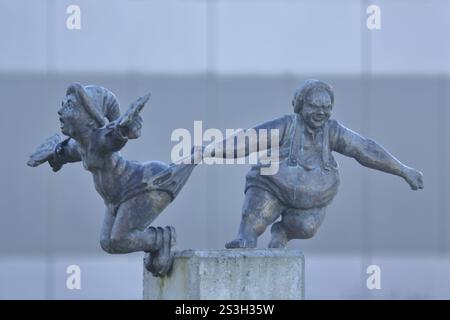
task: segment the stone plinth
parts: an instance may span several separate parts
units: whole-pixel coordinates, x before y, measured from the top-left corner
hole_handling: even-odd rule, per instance
[[[229,249],[227,250],[210,250],[204,251],[188,250],[175,252],[175,259],[172,271],[169,275],[163,278],[156,278],[144,268],[143,291],[143,299],[242,299],[246,300],[259,299],[304,299],[304,256],[300,251],[284,249]]]

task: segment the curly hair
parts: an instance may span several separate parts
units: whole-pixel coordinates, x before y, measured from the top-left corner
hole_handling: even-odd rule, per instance
[[[292,102],[293,107],[295,113],[300,113],[302,109],[304,104],[307,100],[309,96],[312,92],[321,91],[326,91],[330,98],[332,104],[334,104],[334,91],[331,85],[319,80],[313,79],[309,79],[305,81],[295,90],[294,95]]]

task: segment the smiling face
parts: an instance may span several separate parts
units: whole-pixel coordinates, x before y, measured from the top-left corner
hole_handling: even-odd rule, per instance
[[[331,115],[332,107],[332,102],[331,98],[329,94],[326,90],[322,89],[316,89],[309,93],[306,98],[300,113],[303,119],[310,128],[314,129],[318,128],[322,126],[327,122]]]
[[[77,137],[81,131],[86,129],[92,121],[87,113],[77,100],[76,96],[72,94],[67,94],[62,103],[62,105],[58,112],[60,123],[61,132],[66,135],[73,138]]]

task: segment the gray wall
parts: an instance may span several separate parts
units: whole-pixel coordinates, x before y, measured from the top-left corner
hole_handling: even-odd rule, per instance
[[[147,1],[141,0],[77,1],[82,11],[82,30],[70,31],[65,28],[66,8],[72,1],[0,1],[0,93],[1,101],[0,134],[3,138],[3,147],[0,186],[0,256],[3,263],[0,269],[0,298],[10,297],[12,288],[20,285],[19,273],[7,263],[24,259],[44,259],[43,272],[36,287],[44,289],[46,297],[65,297],[52,282],[53,271],[61,273],[54,261],[68,255],[75,261],[106,257],[97,242],[104,209],[102,201],[95,191],[90,175],[79,164],[67,165],[56,175],[46,166],[33,169],[25,165],[29,155],[46,136],[58,131],[57,110],[66,87],[72,81],[103,85],[116,93],[124,108],[139,95],[151,91],[153,95],[143,114],[145,123],[141,139],[128,143],[122,154],[133,159],[170,161],[171,133],[176,128],[193,129],[193,120],[203,120],[204,128],[245,128],[291,111],[291,94],[300,81],[312,76],[328,81],[336,88],[334,117],[347,126],[381,143],[402,161],[423,171],[426,189],[415,193],[399,178],[361,167],[353,160],[337,155],[341,168],[341,187],[318,234],[311,240],[291,242],[288,246],[302,248],[308,256],[349,256],[362,258],[357,280],[364,284],[366,266],[381,256],[447,257],[450,245],[450,219],[448,215],[448,160],[450,83],[448,76],[450,69],[450,3],[443,1],[376,1],[382,11],[382,30],[368,31],[365,26],[367,1],[221,1]],[[198,166],[179,196],[155,223],[159,225],[172,224],[177,227],[179,248],[220,248],[235,235],[239,223],[245,175],[249,165]],[[265,246],[269,238],[265,233],[259,246]],[[365,297],[364,291],[355,291],[352,296]],[[21,291],[16,296],[34,297]],[[327,282],[318,280],[317,288]],[[138,262],[141,256],[131,255]]]
[[[58,130],[57,109],[65,88],[72,79],[86,83],[99,83],[113,90],[125,106],[140,94],[151,91],[153,96],[148,108],[143,111],[145,126],[140,140],[129,142],[122,153],[130,158],[140,160],[158,159],[170,163],[170,152],[175,143],[170,141],[172,130],[184,127],[192,132],[194,120],[203,120],[204,130],[212,127],[221,129],[250,127],[260,122],[291,112],[290,100],[292,91],[301,79],[292,77],[264,77],[136,76],[125,77],[88,75],[39,77],[30,75],[1,78],[2,96],[8,107],[2,120],[1,135],[6,137],[2,173],[2,210],[6,218],[0,226],[0,250],[4,253],[42,254],[49,248],[61,253],[96,252],[101,254],[97,240],[103,212],[102,200],[95,192],[89,173],[84,171],[81,164],[68,164],[56,175],[46,165],[33,169],[25,166],[29,154],[43,138]],[[338,195],[328,210],[327,219],[314,240],[293,241],[292,246],[320,252],[412,252],[447,252],[450,242],[450,222],[445,213],[448,205],[446,185],[449,169],[444,165],[446,156],[445,142],[449,134],[445,128],[447,114],[444,107],[447,83],[444,78],[418,77],[378,77],[367,81],[360,78],[342,78],[320,76],[334,85],[336,92],[334,117],[347,126],[381,143],[407,164],[424,171],[426,189],[414,193],[402,179],[364,168],[352,159],[336,155],[341,167],[342,184]],[[155,223],[160,224],[173,223],[179,231],[179,242],[182,247],[218,248],[235,235],[240,217],[240,209],[243,198],[244,177],[250,165],[202,165],[197,168],[181,194]],[[368,91],[371,99],[365,98]]]

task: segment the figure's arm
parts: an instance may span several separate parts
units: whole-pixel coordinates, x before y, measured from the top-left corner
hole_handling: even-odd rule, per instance
[[[285,133],[290,117],[288,116],[284,116],[274,120],[268,121],[249,129],[238,130],[233,134],[220,141],[215,141],[207,145],[203,153],[205,157],[232,158],[238,158],[245,157],[252,153],[271,149],[275,144],[279,145]],[[270,131],[274,129],[278,131],[277,141],[275,142],[271,139],[275,137]]]
[[[67,163],[71,163],[81,161],[81,156],[79,150],[79,146],[77,142],[71,138],[67,138],[56,146],[53,156],[48,159],[50,165],[55,172],[60,170],[63,165]]]
[[[349,157],[352,157],[362,165],[374,169],[399,176],[406,180],[413,190],[422,189],[423,187],[423,178],[422,173],[413,168],[406,166],[398,160],[379,144],[372,140],[363,137],[357,133],[345,127],[335,121],[332,125],[332,139],[331,139],[333,150]]]
[[[70,162],[76,162],[82,160],[79,151],[79,147],[76,141],[70,138],[63,140],[60,134],[56,133],[50,137],[45,140],[36,150],[30,157],[29,161],[27,163],[28,166],[34,167],[38,166],[46,162],[50,163],[49,164],[55,172],[60,170],[63,165]]]
[[[97,137],[98,137],[98,145],[101,152],[107,152],[105,153],[114,152],[121,150],[127,142],[128,138],[122,128],[114,123],[109,123],[106,127],[99,129]]]
[[[139,114],[150,97],[150,93],[137,99],[125,113],[116,120],[110,123],[103,128],[99,129],[99,145],[103,152],[112,152],[119,151],[126,143],[130,139],[135,139],[140,136],[143,123],[143,119]]]

